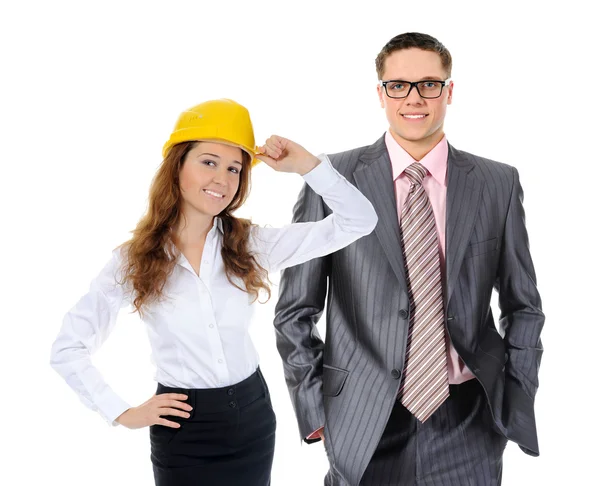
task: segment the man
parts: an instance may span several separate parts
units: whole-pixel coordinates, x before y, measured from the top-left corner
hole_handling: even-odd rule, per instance
[[[302,437],[308,442],[324,439],[330,465],[326,485],[496,485],[501,483],[503,450],[509,438],[530,455],[539,455],[534,412],[534,399],[542,350],[540,336],[544,320],[529,248],[518,173],[515,168],[455,149],[446,140],[443,129],[446,107],[452,102],[451,55],[435,37],[408,32],[391,39],[377,57],[378,95],[391,127],[375,144],[331,156],[332,164],[371,200],[380,218],[374,233],[329,256],[287,269],[283,274],[275,321],[278,347]],[[294,222],[320,220],[331,213],[318,196],[305,185],[295,207]],[[498,333],[489,304],[493,288],[498,291],[501,314]],[[324,344],[315,327],[325,306],[327,295],[327,330]]]

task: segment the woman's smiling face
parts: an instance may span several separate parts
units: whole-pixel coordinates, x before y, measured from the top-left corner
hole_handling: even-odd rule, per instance
[[[179,175],[179,184],[183,201],[182,209],[185,211],[191,209],[209,216],[215,216],[221,213],[232,201],[238,190],[240,181],[240,174],[242,170],[242,149],[217,142],[198,142],[194,148],[189,151],[185,159]]]

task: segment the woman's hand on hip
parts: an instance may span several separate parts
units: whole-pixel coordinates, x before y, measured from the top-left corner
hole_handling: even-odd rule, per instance
[[[292,141],[276,135],[269,137],[263,146],[257,147],[258,154],[255,156],[277,171],[284,172],[292,172],[304,175],[320,164],[320,160],[298,144]]]
[[[187,399],[187,395],[174,393],[166,393],[152,396],[148,401],[137,407],[133,407],[127,410],[119,416],[116,420],[119,424],[131,429],[136,429],[152,425],[161,425],[174,428],[179,428],[180,424],[163,418],[163,416],[176,416],[186,418],[191,417],[188,412],[193,409],[190,405],[181,401]]]

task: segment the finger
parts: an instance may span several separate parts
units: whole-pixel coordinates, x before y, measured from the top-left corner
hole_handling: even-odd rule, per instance
[[[162,401],[159,405],[160,407],[164,407],[179,408],[179,409],[191,411],[192,409],[191,405],[190,405],[186,403],[175,400],[165,400],[167,401]]]
[[[173,408],[164,407],[158,409],[160,417],[161,416],[176,416],[184,418],[188,418],[191,416],[188,412]]]
[[[282,150],[281,144],[279,143],[278,139],[272,136],[268,138],[265,142],[264,146],[273,150]]]
[[[177,400],[182,400],[184,401],[188,399],[188,396],[184,394],[172,393],[163,393],[165,394],[154,395],[162,399]]]
[[[285,149],[288,140],[283,137],[276,135],[272,135],[269,139],[274,145],[281,149]]]
[[[180,426],[180,424],[162,418],[158,418],[155,423],[157,425],[162,425],[168,427],[175,428],[179,428]]]
[[[280,157],[282,153],[282,150],[271,143],[267,142],[265,145],[265,155],[266,155],[274,159],[276,159]]]
[[[265,154],[267,149],[266,145],[266,141],[265,144],[265,145],[255,147],[255,154]],[[273,144],[271,144],[272,149],[273,148]]]
[[[266,155],[260,154],[261,155],[256,155],[256,158],[262,161],[272,168],[277,170],[277,161],[270,157]]]
[[[285,150],[287,148],[288,144],[288,140],[282,137],[278,137],[277,140],[277,145],[283,150]]]

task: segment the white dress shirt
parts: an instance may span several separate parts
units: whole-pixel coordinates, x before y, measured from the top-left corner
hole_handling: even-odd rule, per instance
[[[248,332],[253,312],[252,297],[234,286],[227,279],[221,253],[223,228],[220,218],[215,218],[213,227],[207,235],[198,276],[183,254],[179,254],[177,263],[165,286],[163,299],[146,310],[144,318],[152,350],[152,360],[156,367],[155,380],[165,386],[202,389],[228,386],[242,381],[255,372],[258,366],[258,356]],[[105,381],[91,360],[91,354],[100,347],[114,327],[119,310],[132,302],[131,294],[118,283],[123,262],[121,251],[117,249],[112,253],[112,258],[92,282],[89,291],[66,315],[51,352],[51,365],[78,394],[85,405],[101,414],[109,423],[116,425],[115,419],[130,407]],[[377,216],[370,202],[351,184],[333,168],[327,156],[320,155],[321,163],[304,176],[306,183],[321,196],[333,213],[319,222],[291,224],[282,228],[265,228],[254,226],[251,231],[249,244],[259,263],[271,273],[336,251],[372,232],[377,222]]]

